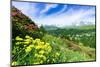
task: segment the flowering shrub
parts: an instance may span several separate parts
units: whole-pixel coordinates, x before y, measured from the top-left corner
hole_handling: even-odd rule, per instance
[[[47,64],[56,63],[69,62],[84,61],[86,61],[95,60],[95,56],[89,56],[91,52],[92,48],[90,49],[91,48],[82,47],[84,46],[79,46],[81,50],[82,51],[75,51],[71,49],[68,49],[70,48],[66,45],[68,45],[66,40],[63,41],[63,38],[61,41],[61,39],[50,35],[46,35],[41,39],[37,38],[35,39],[31,37],[26,35],[24,38],[22,38],[18,36],[14,39],[12,47],[12,64],[13,66],[18,65],[27,65],[34,64],[32,65],[37,64]],[[91,54],[91,55],[95,55],[93,54],[95,53]],[[85,51],[86,50],[88,51]]]
[[[41,64],[46,63],[46,62],[48,59],[48,55],[52,50],[52,48],[49,43],[44,42],[37,38],[38,39],[33,39],[33,38],[29,36],[25,36],[25,38],[24,39],[19,37],[18,35],[15,39],[16,43],[15,41],[15,44],[13,48],[13,52],[12,52],[14,56],[14,59],[11,60],[13,60],[12,65],[16,65],[16,64],[20,65],[27,64]],[[57,55],[59,55],[58,53]]]

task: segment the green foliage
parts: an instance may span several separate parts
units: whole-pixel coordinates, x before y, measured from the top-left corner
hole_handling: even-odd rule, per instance
[[[44,35],[46,32],[45,28],[44,28],[42,24],[39,29]]]
[[[84,46],[88,46],[93,48],[96,48],[96,33],[95,33],[95,29],[94,26],[92,28],[89,27],[89,28],[87,27],[87,28],[83,28],[83,27],[82,28],[80,27],[79,28],[76,28],[74,29],[74,28],[69,28],[69,29],[56,29],[56,30],[47,30],[48,34],[56,36],[56,37],[66,38],[67,39],[75,42],[80,43],[80,42],[83,43]],[[88,29],[87,28],[88,28]]]
[[[59,61],[56,62],[71,62],[82,61],[86,61],[95,60],[95,50],[93,48],[89,48],[88,46],[88,48],[82,45],[78,45],[79,48],[77,48],[77,51],[72,50],[76,48],[75,46],[73,49],[70,49],[70,47],[68,47],[69,45],[67,40],[65,39],[61,39],[60,37],[56,37],[51,35],[46,34],[43,38],[43,41],[50,43],[53,48],[52,47],[53,52],[59,52],[60,54]]]
[[[13,58],[12,59],[12,65],[20,65],[35,64],[45,64],[56,63],[69,62],[84,61],[88,61],[92,60],[90,59],[95,60],[95,58],[90,56],[85,52],[76,51],[69,49],[68,45],[67,47],[68,44],[59,38],[49,35],[46,34],[43,38],[44,39],[39,39],[37,38],[35,39],[29,36],[24,36],[26,37],[22,38],[18,36],[15,38],[13,42],[12,53]],[[84,48],[85,50],[85,47]]]

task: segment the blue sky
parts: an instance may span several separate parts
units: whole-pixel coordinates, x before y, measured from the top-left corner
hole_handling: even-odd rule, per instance
[[[27,2],[20,2],[12,1],[12,5],[19,9],[20,10],[26,15],[28,16],[39,25],[50,25],[63,26],[70,25],[74,24],[79,25],[81,21],[84,21],[86,25],[88,22],[92,22],[90,23],[95,24],[95,7],[93,6],[75,5],[71,4],[55,4],[43,3]]]

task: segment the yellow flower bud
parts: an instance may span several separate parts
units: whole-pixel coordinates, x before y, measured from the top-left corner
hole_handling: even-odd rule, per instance
[[[44,45],[44,42],[41,42],[42,45]]]
[[[35,39],[36,42],[40,42],[40,39],[36,38],[38,39]]]
[[[24,37],[28,39],[31,37],[27,35]]]
[[[36,52],[35,56],[37,57],[38,55]]]
[[[32,48],[35,46],[33,45],[28,46],[31,48]]]
[[[59,56],[61,54],[57,52],[56,55]]]
[[[48,43],[45,44],[47,47],[51,45]]]
[[[11,63],[13,64],[11,65],[17,65],[17,62],[15,61]]]
[[[31,43],[29,42],[25,41],[27,42],[22,42],[27,45],[27,44]]]
[[[30,42],[32,40],[28,39],[23,40],[26,42]]]
[[[40,62],[42,65],[43,61],[43,60],[41,60]]]
[[[47,59],[44,55],[43,58],[44,61]]]
[[[28,47],[25,49],[26,53],[30,52],[32,49],[29,47]]]
[[[44,47],[41,45],[39,45],[34,47],[37,49],[40,49]]]
[[[41,54],[44,54],[44,50],[42,50],[38,52]]]
[[[22,41],[23,39],[18,36],[14,39],[17,40]]]
[[[22,43],[21,42],[17,42],[14,44],[18,45]]]

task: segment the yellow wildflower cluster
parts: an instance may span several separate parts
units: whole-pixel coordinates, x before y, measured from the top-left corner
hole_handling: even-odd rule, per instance
[[[33,64],[40,64],[44,63],[47,59],[48,54],[51,52],[52,48],[50,44],[45,42],[44,42],[38,38],[34,39],[33,38],[29,36],[25,36],[25,38],[24,39],[19,37],[18,35],[16,38],[16,41],[17,39],[16,45],[20,45],[23,46],[24,49],[26,54],[31,53],[32,54],[33,52],[33,58],[32,58],[34,61]],[[14,64],[16,63],[11,63]],[[36,60],[34,60],[34,59],[35,59]]]

